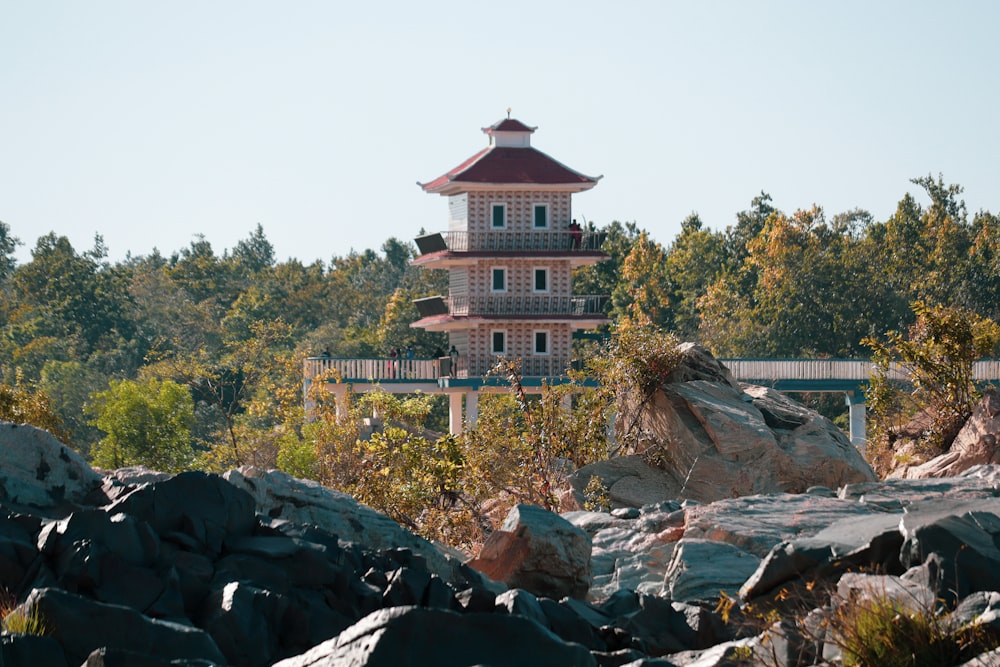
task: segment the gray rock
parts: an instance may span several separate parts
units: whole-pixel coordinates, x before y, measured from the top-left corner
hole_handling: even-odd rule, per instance
[[[396,607],[375,612],[340,634],[337,638],[316,646],[305,653],[276,663],[275,667],[312,667],[342,665],[361,667],[398,667],[402,665],[434,665],[438,667],[460,667],[489,664],[493,667],[522,667],[528,665],[557,665],[569,667],[596,667],[596,661],[584,646],[564,642],[550,631],[523,617],[500,614],[458,614],[454,612],[413,607]]]
[[[491,534],[483,546],[478,557],[469,561],[469,565],[491,578],[512,587],[525,589],[536,595],[558,599],[567,596],[581,598],[585,596],[591,584],[591,541],[586,532],[554,513],[535,506],[520,504],[512,508],[500,529]]]
[[[273,663],[276,657],[280,657],[280,641],[290,606],[289,601],[285,596],[241,582],[233,581],[212,592],[206,601],[204,614],[199,623],[211,636],[229,663],[251,667],[264,667]]]
[[[583,507],[585,499],[584,492],[592,477],[597,477],[605,488],[612,507],[638,508],[645,505],[679,497],[682,486],[671,473],[649,465],[641,456],[631,455],[599,461],[583,466],[571,474],[568,478],[578,507]]]
[[[957,666],[958,667],[997,667],[1000,663],[1000,648],[998,648],[988,651],[972,659]]]
[[[140,486],[107,507],[108,514],[125,513],[150,524],[162,539],[177,540],[195,550],[203,550],[211,554],[220,554],[224,541],[231,536],[249,535],[256,524],[256,518],[253,497],[217,475],[194,471],[180,473],[163,481]]]
[[[664,581],[664,591],[670,599],[688,601],[717,601],[721,595],[734,595],[759,566],[762,559],[728,543],[684,538],[677,543]]]
[[[0,499],[8,506],[30,506],[40,508],[48,508],[68,503],[83,503],[88,495],[101,487],[101,477],[91,469],[82,456],[64,445],[48,432],[33,426],[0,422],[0,448],[3,464],[0,468]]]
[[[308,480],[299,480],[279,471],[263,471],[249,466],[225,473],[223,477],[232,484],[250,494],[259,513],[270,518],[296,524],[317,526],[345,541],[363,545],[371,549],[407,548],[423,557],[430,571],[450,582],[460,581],[463,576],[456,561],[448,559],[434,545],[404,529],[391,519],[358,502],[349,496]]]
[[[51,637],[39,635],[23,634],[16,634],[3,631],[0,635],[0,665],[7,667],[33,666],[58,667],[67,667],[66,657],[59,643]]]
[[[698,380],[665,385],[654,395],[645,428],[660,445],[657,455],[661,467],[682,485],[679,496],[705,502],[729,497],[761,493],[800,492],[817,485],[838,487],[846,483],[876,479],[871,468],[842,432],[827,419],[769,388],[745,385],[741,393],[728,385]]]
[[[885,515],[880,509],[854,500],[831,498],[807,494],[770,494],[721,500],[707,504],[687,508],[684,537],[726,542],[761,557],[766,556],[774,546],[781,542],[814,535],[833,523],[843,520],[854,521],[867,517]]]
[[[36,589],[19,608],[25,613],[40,613],[49,630],[49,635],[60,644],[70,665],[80,665],[94,651],[102,647],[123,649],[156,655],[167,659],[202,660],[225,664],[225,658],[209,635],[195,627],[148,618],[128,607],[100,603],[57,589]]]
[[[620,519],[608,514],[593,512],[569,512],[561,515],[576,526],[586,531],[592,542],[592,583],[588,599],[603,600],[619,590],[657,593],[662,589],[664,578],[676,543],[684,533],[684,513],[672,509],[674,505],[658,505],[643,506],[637,519]]]
[[[149,654],[130,650],[102,648],[94,651],[88,657],[86,661],[81,667],[219,667],[219,663],[215,663],[207,660],[193,659],[172,660]]]

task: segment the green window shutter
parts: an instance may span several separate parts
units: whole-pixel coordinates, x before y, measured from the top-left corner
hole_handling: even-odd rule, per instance
[[[534,208],[534,227],[539,228],[544,228],[548,226],[547,211],[547,206],[541,205],[536,205]]]

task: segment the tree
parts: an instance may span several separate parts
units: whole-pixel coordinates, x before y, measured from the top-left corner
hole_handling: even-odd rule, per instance
[[[874,372],[867,398],[871,419],[868,454],[876,473],[885,474],[894,467],[894,445],[905,422],[919,413],[926,415],[925,425],[917,436],[916,449],[921,454],[937,454],[947,449],[972,411],[980,395],[971,375],[974,360],[995,352],[1000,339],[1000,324],[958,307],[932,306],[916,301],[912,307],[917,319],[905,335],[895,331],[887,332],[885,342],[867,337],[863,342],[873,350]],[[897,364],[902,377],[897,379],[892,371]]]
[[[725,240],[722,234],[705,229],[700,218],[695,212],[682,221],[681,232],[666,252],[664,273],[670,276],[674,291],[673,300],[673,330],[684,340],[697,340],[701,319],[697,301],[706,293],[708,287],[722,271],[725,260]]]
[[[69,435],[65,431],[58,415],[52,410],[48,396],[43,390],[29,385],[20,374],[17,374],[14,384],[0,383],[0,421],[5,421],[17,424],[29,424],[48,431],[63,442],[69,442]]]
[[[16,237],[11,235],[9,225],[0,220],[0,283],[6,281],[11,275],[16,267],[16,261],[13,255],[17,247],[21,245],[21,241]]]
[[[203,347],[192,355],[165,354],[147,371],[163,378],[169,378],[187,386],[197,404],[204,406],[211,416],[218,420],[220,433],[215,434],[214,441],[227,443],[221,448],[208,446],[211,456],[203,462],[210,468],[226,468],[254,462],[255,448],[245,451],[243,445],[247,431],[241,427],[240,417],[245,411],[258,391],[266,391],[275,387],[268,381],[286,368],[290,330],[283,321],[254,322],[250,327],[250,336],[245,339],[227,338],[224,342],[224,351],[220,354]],[[286,379],[284,396],[292,385]]]
[[[671,277],[667,271],[666,252],[660,244],[650,239],[647,232],[643,231],[634,242],[622,265],[618,284],[612,295],[613,310],[611,314],[620,320],[671,328],[673,323]]]
[[[194,452],[191,443],[191,429],[194,418],[194,405],[188,388],[169,380],[150,378],[141,381],[123,380],[111,381],[109,389],[94,395],[89,410],[93,417],[92,424],[106,433],[93,449],[93,462],[96,466],[111,468],[133,465],[144,465],[160,471],[173,473],[185,469],[193,462]]]

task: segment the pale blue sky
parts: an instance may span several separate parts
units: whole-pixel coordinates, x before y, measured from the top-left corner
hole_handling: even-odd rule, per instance
[[[711,227],[722,230],[763,189],[787,212],[819,203],[830,215],[859,206],[885,220],[905,192],[917,192],[908,179],[933,173],[964,187],[968,209],[1000,211],[1000,3],[985,0],[951,2],[663,1],[349,2],[0,0],[0,217],[25,244],[17,255],[24,262],[39,236],[53,230],[84,251],[102,233],[113,258],[179,250],[203,233],[220,255],[261,223],[280,260],[295,257],[306,262],[380,245],[389,235],[411,240],[422,226],[431,232],[447,225],[446,201],[417,188],[486,146],[480,128],[500,119],[509,105],[515,117],[537,127],[532,144],[581,172],[605,177],[594,190],[575,196],[575,215],[602,225],[615,219],[636,222],[667,245],[693,210]]]

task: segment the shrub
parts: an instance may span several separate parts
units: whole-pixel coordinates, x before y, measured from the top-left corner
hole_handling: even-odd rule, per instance
[[[18,634],[43,635],[49,633],[45,621],[38,607],[32,607],[29,611],[25,611],[23,606],[0,608],[0,615],[2,615],[2,629],[7,632]]]
[[[983,628],[971,625],[956,626],[949,617],[926,607],[912,608],[888,597],[876,596],[837,605],[828,617],[830,631],[829,639],[842,651],[844,665],[848,666],[909,667],[941,667],[963,663],[992,648]]]

